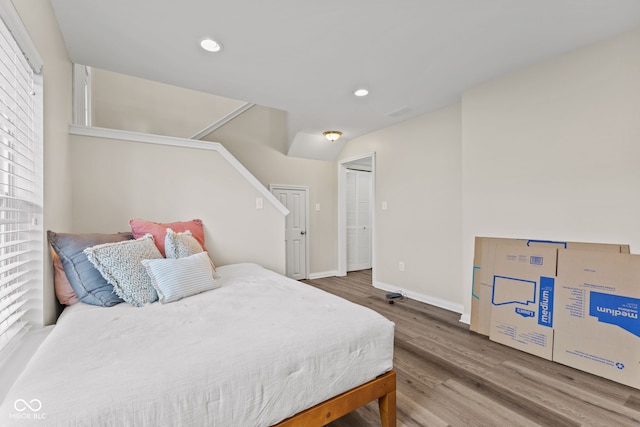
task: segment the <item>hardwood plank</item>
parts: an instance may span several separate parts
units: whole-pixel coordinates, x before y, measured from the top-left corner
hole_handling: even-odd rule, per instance
[[[433,427],[446,427],[450,425],[450,423],[439,417],[432,412],[424,405],[420,404],[420,400],[412,398],[412,396],[401,391],[397,391],[398,402],[402,402],[402,407],[398,407],[398,417],[399,425],[410,427],[426,426]]]
[[[535,402],[544,407],[549,411],[561,414],[580,423],[580,425],[616,426],[637,425],[640,421],[640,412],[611,401],[608,397],[600,396],[529,368],[512,362],[505,362],[500,367],[488,374],[488,378],[510,385],[511,392],[529,401]]]
[[[508,426],[513,427],[517,426],[530,427],[539,426],[539,424],[506,407],[502,407],[499,411],[495,411],[495,402],[472,388],[456,380],[452,379],[439,386],[433,398],[434,413],[445,419],[452,425],[466,426],[475,425]]]
[[[468,347],[456,345],[454,341],[442,341],[442,337],[436,337],[435,339],[427,338],[418,338],[397,344],[407,349],[414,349],[414,353],[421,354],[423,358],[434,359],[438,358],[441,363],[446,363],[450,365],[455,369],[482,375],[492,368],[499,365],[501,361],[492,361],[481,355]]]
[[[640,394],[636,395],[634,395],[630,396],[628,400],[625,402],[625,406],[629,408],[633,409],[637,411],[640,411]]]
[[[408,351],[401,347],[396,346],[394,357],[394,367],[399,376],[405,373],[410,373],[408,381],[418,382],[421,387],[429,388],[433,388],[447,380],[450,376],[433,364],[428,363],[425,359],[418,356]]]
[[[580,425],[565,417],[560,414],[555,414],[547,411],[545,407],[536,402],[529,401],[512,393],[510,388],[501,381],[492,381],[487,378],[487,370],[479,372],[472,370],[466,370],[457,365],[455,359],[450,359],[430,352],[417,346],[414,351],[420,354],[420,358],[426,363],[435,367],[442,372],[447,374],[449,378],[453,378],[465,383],[470,388],[482,393],[493,402],[494,410],[499,411],[510,410],[520,414],[540,425],[574,427]],[[437,393],[419,384],[415,385],[421,389],[422,394],[428,397],[427,399],[418,398],[434,412],[438,397]],[[404,372],[398,370],[400,384],[404,382],[411,383],[411,381],[405,381]],[[400,401],[398,405],[401,409],[404,402]],[[411,345],[407,343],[399,343],[399,345]],[[402,384],[398,389],[403,390]],[[448,421],[452,421],[449,416]]]
[[[546,377],[556,380],[561,380],[563,384],[587,391],[596,395],[602,396],[606,396],[607,400],[617,404],[624,404],[632,393],[638,391],[628,386],[604,379],[588,373],[554,362],[550,361],[517,351],[518,354],[508,359],[512,362],[520,364],[538,372]],[[506,347],[509,351],[513,349]]]
[[[304,282],[376,311],[394,322],[396,326],[394,364],[397,376],[397,414],[398,426],[412,427],[421,426],[550,426],[556,427],[599,426],[640,426],[640,391],[584,372],[530,355],[491,341],[486,337],[469,331],[468,326],[459,322],[459,314],[412,300],[399,301],[392,305],[387,303],[385,292],[372,287],[371,270],[349,273],[346,277],[318,279]],[[377,404],[372,403],[331,423],[330,427],[380,426]]]
[[[433,393],[436,393],[436,386],[432,387],[426,386],[418,380],[412,377],[412,373],[397,369],[397,393],[398,401],[397,408],[399,421],[404,424],[412,426],[433,425],[448,425],[449,423],[432,412]]]

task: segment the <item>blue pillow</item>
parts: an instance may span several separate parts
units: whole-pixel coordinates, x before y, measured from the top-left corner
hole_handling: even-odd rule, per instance
[[[48,230],[47,234],[49,242],[61,260],[63,268],[71,286],[77,295],[79,300],[85,303],[95,305],[107,307],[113,306],[124,301],[114,292],[113,286],[107,282],[89,260],[83,251],[87,248],[100,244],[111,243],[133,239],[132,233],[100,234],[93,233],[85,234],[57,233]]]

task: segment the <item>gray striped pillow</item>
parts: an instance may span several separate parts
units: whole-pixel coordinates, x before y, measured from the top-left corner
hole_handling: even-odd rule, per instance
[[[143,264],[159,297],[160,303],[170,303],[192,295],[217,288],[220,286],[214,279],[210,261],[207,252],[202,252],[191,256],[175,259],[149,259],[141,261]]]

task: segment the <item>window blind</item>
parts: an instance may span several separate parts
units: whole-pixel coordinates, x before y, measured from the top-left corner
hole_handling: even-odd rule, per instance
[[[28,313],[36,297],[36,291],[41,280],[42,251],[42,233],[40,225],[42,212],[42,196],[41,135],[38,122],[36,89],[37,85],[34,73],[9,30],[0,21],[0,351],[31,325]]]

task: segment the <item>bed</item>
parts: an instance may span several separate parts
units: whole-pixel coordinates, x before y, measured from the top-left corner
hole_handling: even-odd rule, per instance
[[[79,303],[66,308],[57,324],[11,389],[0,409],[0,424],[24,425],[24,421],[38,419],[38,425],[129,426],[151,425],[156,426],[196,425],[219,426],[321,426],[371,401],[378,399],[382,426],[395,426],[395,374],[392,369],[394,325],[382,316],[366,308],[280,275],[255,264],[235,264],[217,268],[219,288],[167,304],[152,304],[142,307],[120,304],[108,308]],[[23,405],[36,400],[39,408]]]

